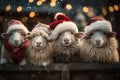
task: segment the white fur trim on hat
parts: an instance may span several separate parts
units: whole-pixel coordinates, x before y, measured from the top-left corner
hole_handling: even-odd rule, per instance
[[[65,31],[70,31],[74,33],[74,34],[78,33],[78,29],[75,23],[71,22],[65,22],[58,24],[54,30],[52,31],[50,36],[53,40],[58,39],[56,38],[60,35],[59,34]]]
[[[50,40],[49,33],[50,35],[50,30],[49,32],[48,28],[40,26],[42,24],[40,23],[36,25],[31,32],[33,32],[42,33],[42,37],[43,36],[48,40]],[[46,26],[47,26],[47,25],[46,24]]]
[[[99,30],[105,32],[112,32],[112,30],[111,23],[108,21],[97,21],[95,22],[94,22],[87,26],[86,27],[84,31],[85,31],[85,34],[88,34],[94,31]]]
[[[58,12],[60,13],[56,13],[54,18],[57,20],[57,16],[60,15],[65,15],[65,14]]]
[[[25,32],[25,33],[29,33],[29,31],[24,25],[20,25],[19,23],[19,25],[15,24],[16,25],[12,25],[8,27],[7,32],[8,33],[9,33],[15,30],[21,30]]]
[[[43,36],[48,40],[50,40],[49,34],[44,31],[45,30],[39,30],[41,29],[35,30],[36,29],[32,30],[32,32],[30,33],[34,34],[35,33],[42,34],[42,36]]]
[[[50,34],[49,25],[44,24],[40,23],[36,25],[33,30],[35,29],[38,30],[36,29],[42,30],[49,34]]]

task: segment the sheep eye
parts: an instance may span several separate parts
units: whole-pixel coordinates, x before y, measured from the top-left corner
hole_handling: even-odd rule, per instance
[[[23,36],[26,36],[24,35],[26,34],[22,33]]]
[[[13,33],[8,34],[11,36],[12,34]]]
[[[73,34],[73,32],[70,33]]]
[[[59,35],[60,37],[62,33],[60,33]]]
[[[30,33],[27,33],[27,35],[30,35]]]
[[[105,31],[103,34],[106,35]]]
[[[94,34],[92,33],[89,35],[92,36]]]
[[[36,37],[34,35],[31,37]]]

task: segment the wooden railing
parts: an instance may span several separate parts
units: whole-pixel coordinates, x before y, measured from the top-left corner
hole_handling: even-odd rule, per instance
[[[5,65],[1,65],[0,68],[0,80],[120,80],[120,63],[112,63],[108,64],[98,63],[74,63],[66,64],[58,63],[55,63],[48,65],[46,68],[37,66],[29,65],[24,66],[12,65],[9,64]]]

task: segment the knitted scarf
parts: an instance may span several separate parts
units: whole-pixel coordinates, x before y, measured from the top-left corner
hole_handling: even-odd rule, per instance
[[[11,53],[11,57],[13,61],[14,64],[16,64],[22,61],[23,56],[23,52],[21,51],[25,50],[28,45],[28,41],[26,41],[21,45],[17,47],[13,46],[9,44],[8,40],[4,40],[3,43],[6,50]]]

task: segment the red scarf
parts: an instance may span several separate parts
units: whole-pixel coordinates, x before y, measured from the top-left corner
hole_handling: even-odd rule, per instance
[[[21,45],[18,47],[13,46],[9,44],[8,40],[5,40],[3,41],[5,49],[11,53],[13,55],[11,57],[13,61],[13,63],[18,63],[22,61],[23,56],[23,52],[21,51],[25,50],[29,43],[30,42],[26,41]]]

